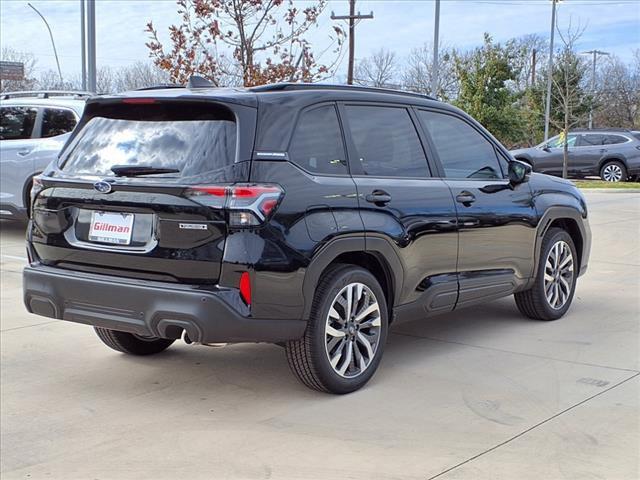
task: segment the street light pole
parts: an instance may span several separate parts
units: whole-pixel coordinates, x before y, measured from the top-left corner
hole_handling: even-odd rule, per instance
[[[57,52],[54,40],[50,26],[45,18],[30,2],[26,4],[38,14],[45,24],[48,30],[50,37],[54,53],[55,58],[60,79],[61,82],[63,82],[63,79]]]
[[[546,96],[545,115],[544,138],[545,143],[549,137],[550,107],[551,105],[551,93],[552,85],[553,65],[554,43],[554,38],[556,18],[556,5],[558,0],[552,0],[552,6],[551,29],[550,34],[549,57],[547,77],[547,87]]]
[[[599,55],[608,57],[609,53],[595,49],[589,51],[581,52],[581,54],[586,55],[592,55],[592,70],[591,89],[592,95],[595,95],[596,89],[596,70],[597,56]],[[593,129],[593,98],[592,100],[589,113],[589,129]]]
[[[434,40],[433,51],[432,79],[431,93],[434,97],[438,97],[438,86],[439,80],[438,76],[439,72],[438,58],[439,50],[439,36],[440,4],[440,0],[435,0]]]
[[[87,56],[88,90],[91,92],[96,92],[96,41],[95,18],[95,0],[87,0]]]
[[[86,60],[86,43],[85,20],[85,0],[80,0],[81,30],[81,56],[82,58],[81,63],[82,85],[82,90],[85,91],[87,90],[87,83]]]

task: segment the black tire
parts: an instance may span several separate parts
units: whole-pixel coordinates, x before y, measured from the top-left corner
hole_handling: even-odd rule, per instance
[[[93,327],[101,341],[114,350],[124,353],[141,356],[151,355],[159,353],[167,349],[176,340],[172,339],[168,339],[152,337],[142,337],[126,332],[111,330],[99,327]]]
[[[574,243],[570,235],[564,230],[560,228],[551,228],[545,235],[542,241],[540,255],[538,261],[538,268],[534,284],[531,288],[525,291],[515,293],[514,295],[517,307],[523,315],[533,319],[549,321],[558,319],[564,315],[570,307],[574,296],[577,278],[579,260],[576,251]],[[569,247],[573,261],[573,268],[571,286],[568,293],[568,298],[564,304],[559,308],[555,308],[551,306],[545,291],[545,266],[551,250],[555,244],[562,241],[566,243]]]
[[[622,162],[618,161],[606,161],[602,166],[600,170],[600,175],[601,179],[605,181],[609,181],[613,183],[616,182],[623,182],[627,181],[628,176],[627,171],[625,166]],[[606,173],[607,167],[617,167],[621,175],[619,180],[608,180],[604,177],[607,177]],[[611,178],[610,176],[607,178]]]
[[[385,294],[377,280],[369,271],[354,265],[337,264],[329,269],[323,276],[316,290],[309,321],[304,336],[300,339],[286,343],[286,355],[290,368],[300,381],[308,387],[323,392],[338,394],[346,394],[359,389],[369,381],[375,372],[382,357],[388,329],[388,317]],[[364,284],[374,296],[373,300],[377,301],[380,318],[377,345],[369,364],[356,376],[349,378],[340,375],[331,365],[328,356],[326,325],[330,310],[341,291],[354,282]],[[360,348],[355,340],[352,348]],[[355,360],[349,364],[355,366]],[[360,355],[365,350],[358,350]]]

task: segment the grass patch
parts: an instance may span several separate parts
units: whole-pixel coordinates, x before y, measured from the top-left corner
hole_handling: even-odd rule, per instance
[[[571,180],[580,188],[607,189],[640,189],[640,182],[608,182],[600,180]]]

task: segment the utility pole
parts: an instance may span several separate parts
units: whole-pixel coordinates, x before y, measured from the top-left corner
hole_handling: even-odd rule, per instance
[[[87,90],[87,83],[86,60],[86,43],[85,20],[85,0],[80,0],[81,31],[81,58],[82,56],[81,64],[82,86],[82,90],[85,91]]]
[[[547,89],[546,96],[545,115],[544,138],[545,143],[548,139],[549,135],[550,107],[551,101],[552,78],[553,72],[554,37],[556,18],[556,6],[559,0],[552,0],[551,30],[550,34],[549,59],[547,77]]]
[[[45,24],[48,30],[52,45],[54,54],[61,83],[64,81],[62,75],[59,61],[57,51],[52,33],[50,26],[45,18],[30,2],[26,4],[38,14]]]
[[[434,97],[438,97],[438,88],[439,80],[438,76],[439,72],[438,58],[439,48],[439,36],[440,4],[440,0],[435,0],[434,40],[433,51],[432,81],[431,89],[431,93]]]
[[[95,93],[97,89],[96,84],[96,40],[95,17],[95,0],[87,0],[87,52],[88,90]]]
[[[356,15],[355,12],[355,6],[356,0],[349,0],[350,8],[349,15],[336,16],[332,10],[331,17],[332,20],[349,20],[349,50],[348,73],[347,84],[352,85],[353,83],[354,62],[355,48],[355,20],[373,19],[373,12],[367,15],[361,15],[359,11]]]
[[[605,56],[611,55],[607,52],[606,52],[595,49],[589,51],[581,52],[581,54],[586,55],[592,55],[592,70],[591,89],[592,95],[595,95],[596,89],[596,69],[597,57],[598,55]],[[593,129],[593,98],[592,100],[589,115],[589,129]]]

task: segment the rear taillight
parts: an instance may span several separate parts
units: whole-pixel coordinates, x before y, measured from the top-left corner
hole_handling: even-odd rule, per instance
[[[191,199],[210,208],[225,209],[229,212],[229,227],[249,227],[261,225],[273,212],[283,197],[284,192],[280,186],[271,184],[236,184],[228,186],[195,186],[188,189],[187,196]]]
[[[37,196],[44,188],[44,186],[40,177],[41,176],[35,176],[32,180],[32,186],[30,192],[30,206],[33,206],[35,200]]]

